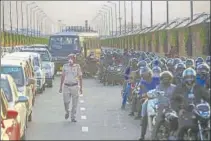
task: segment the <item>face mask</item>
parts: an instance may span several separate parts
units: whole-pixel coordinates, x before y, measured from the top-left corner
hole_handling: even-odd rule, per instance
[[[70,65],[73,65],[73,61],[74,60],[70,59],[68,61]]]

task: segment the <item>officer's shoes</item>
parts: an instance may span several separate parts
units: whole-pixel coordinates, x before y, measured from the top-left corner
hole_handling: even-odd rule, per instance
[[[69,113],[66,113],[65,115],[65,119],[68,119],[69,117]]]
[[[71,122],[77,122],[77,120],[75,119],[71,119]]]
[[[128,115],[130,116],[134,116],[134,112],[132,112]]]
[[[145,139],[142,137],[138,139],[140,140],[138,141],[141,141]]]

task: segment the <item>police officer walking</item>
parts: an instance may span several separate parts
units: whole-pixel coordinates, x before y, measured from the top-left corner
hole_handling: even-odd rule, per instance
[[[71,121],[73,122],[77,122],[75,118],[76,114],[77,106],[78,103],[79,91],[82,95],[82,72],[80,66],[80,65],[75,63],[76,59],[76,55],[75,54],[71,54],[69,55],[68,56],[68,63],[63,65],[60,87],[59,92],[62,93],[63,91],[63,97],[65,112],[65,119],[68,119],[70,111],[69,110],[69,106],[71,98],[72,98],[72,102],[71,117]]]

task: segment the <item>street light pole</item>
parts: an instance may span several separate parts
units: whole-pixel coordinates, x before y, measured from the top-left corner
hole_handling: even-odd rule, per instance
[[[16,28],[17,35],[20,33],[19,32],[19,22],[18,17],[19,19],[18,10],[18,1],[16,0],[16,17],[17,15],[16,19],[17,25],[17,30]],[[18,44],[20,39],[19,38],[19,37],[20,36],[17,36],[16,45]]]
[[[166,14],[167,20],[166,18],[167,22],[166,20],[168,26],[169,22],[169,0],[167,0],[166,3],[166,8],[167,16]]]
[[[131,1],[131,30],[133,33],[133,1]]]
[[[151,13],[151,28],[153,25],[153,1],[152,0],[150,1]]]
[[[37,37],[41,36],[40,35],[40,31],[41,33],[40,28],[39,24],[41,24],[39,22],[41,21],[40,16],[40,15],[42,12],[43,11],[39,9],[37,12],[38,12],[36,15],[37,19],[36,17],[37,23]]]
[[[114,5],[115,11],[115,24],[116,34],[116,36],[118,32],[117,25],[117,4],[109,1],[108,2]]]
[[[21,13],[22,25],[22,36],[24,34],[23,25],[24,20],[23,15],[23,1],[21,1]],[[25,43],[23,40],[23,45]]]
[[[143,5],[143,1],[141,0],[140,3],[140,28],[142,31],[142,14],[143,8],[142,10]]]
[[[127,25],[126,21],[127,23],[126,18],[126,1],[124,1],[124,24],[125,28],[124,26],[125,30],[125,34],[126,32],[126,23]]]
[[[193,0],[190,0],[190,13],[191,21],[193,21]]]
[[[112,35],[113,37],[113,12],[112,7],[110,7],[106,5],[104,5],[108,10],[109,8],[109,15],[111,15],[111,25]],[[110,21],[109,20],[109,22],[110,22]]]
[[[104,11],[100,10],[99,13],[102,14],[103,20],[103,25],[104,29],[103,34],[106,35],[107,33],[107,22],[106,13]]]
[[[37,6],[36,6],[30,9],[30,21],[31,35],[32,38],[33,34],[33,27],[35,30],[35,11],[32,10],[36,9],[35,10],[39,7]]]
[[[119,30],[121,36],[121,1],[119,0]]]
[[[4,1],[2,1],[2,13],[3,17],[2,21],[3,23],[3,36],[4,42],[3,46],[5,47],[6,43],[5,40],[6,42],[5,36],[6,38],[5,33],[5,23],[4,14],[5,16],[4,11]]]
[[[106,12],[106,16],[107,18],[107,13],[108,11],[108,21],[107,19],[108,23],[108,35],[110,35],[110,28],[111,30],[110,21],[110,15],[108,9],[107,10],[104,6],[102,9],[107,11],[104,12]]]
[[[36,21],[38,18],[36,12],[40,10],[39,8],[33,11],[33,21],[34,25],[33,23],[34,36],[36,37]],[[36,19],[35,17],[36,15]]]

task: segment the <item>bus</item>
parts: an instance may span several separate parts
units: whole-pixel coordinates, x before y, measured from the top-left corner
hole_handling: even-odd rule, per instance
[[[62,67],[67,61],[67,56],[71,53],[78,54],[83,53],[83,51],[84,45],[87,39],[91,38],[98,37],[98,34],[95,32],[78,32],[67,30],[69,31],[64,31],[50,36],[49,41],[49,50],[52,56],[52,58],[55,64],[55,72],[60,71]]]
[[[72,53],[77,54],[77,53],[81,53],[81,49],[79,36],[77,32],[61,32],[50,36],[49,41],[49,50],[52,56],[52,58],[55,64],[55,70],[56,72],[61,70],[62,66],[66,63],[67,63],[67,56]]]

